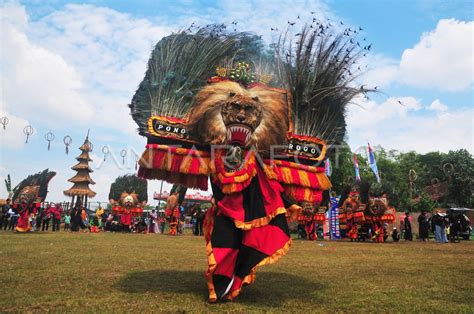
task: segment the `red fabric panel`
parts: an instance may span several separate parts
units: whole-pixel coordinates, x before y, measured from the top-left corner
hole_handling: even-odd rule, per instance
[[[213,248],[213,252],[217,265],[214,274],[219,275],[223,275],[232,278],[234,271],[237,257],[239,250],[230,248]]]
[[[281,194],[284,190],[280,183],[277,180],[269,179],[261,168],[257,166],[257,176],[262,194],[262,197],[264,204],[265,211],[268,215],[274,213],[276,209],[280,208],[285,207],[282,199]]]
[[[271,225],[267,225],[262,227],[251,229],[245,232],[243,236],[242,244],[253,248],[267,255],[271,256],[278,250],[284,247],[284,245],[288,242],[289,238],[279,227]]]
[[[237,193],[233,193],[229,195],[225,195],[222,200],[218,202],[218,207],[222,214],[226,216],[230,217],[235,220],[244,221],[245,217],[245,214],[243,206],[243,196],[241,192]]]
[[[120,219],[122,224],[125,225],[130,225],[131,223],[132,213],[129,211],[127,212],[123,211],[125,212],[122,214]]]
[[[156,151],[155,150],[153,161],[153,167],[151,168],[157,169],[161,169],[161,165],[166,154],[166,152]]]

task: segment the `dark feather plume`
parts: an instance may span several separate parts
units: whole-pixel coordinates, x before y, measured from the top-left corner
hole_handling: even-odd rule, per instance
[[[331,144],[340,144],[344,137],[346,130],[345,113],[347,104],[356,96],[370,91],[355,87],[355,81],[359,74],[351,72],[353,66],[362,55],[362,50],[355,44],[351,43],[351,38],[343,34],[336,35],[328,31],[324,32],[319,30],[314,31],[309,27],[305,26],[299,33],[298,42],[293,43],[293,38],[288,32],[280,37],[276,50],[278,65],[278,73],[280,81],[285,82],[292,95],[292,106],[294,129],[295,134],[306,135],[320,138]]]
[[[49,170],[50,169],[46,169],[36,174],[30,175],[19,183],[13,190],[13,195],[12,199],[14,203],[18,197],[20,193],[25,187],[30,186],[39,186],[38,196],[41,200],[45,200],[48,192],[48,186],[49,182],[57,173]]]

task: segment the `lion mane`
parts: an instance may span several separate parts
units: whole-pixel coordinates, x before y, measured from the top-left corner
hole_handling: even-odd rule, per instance
[[[132,206],[136,206],[139,204],[138,195],[134,192],[130,193],[126,192],[122,192],[120,196],[119,203],[121,206],[125,206],[125,198],[129,196],[133,199],[133,203]]]
[[[227,109],[230,102],[246,103],[251,110],[244,120],[249,124],[254,126],[246,146],[253,147],[259,151],[270,152],[272,145],[282,145],[286,143],[286,136],[289,129],[288,96],[286,91],[261,85],[247,88],[238,83],[229,80],[210,84],[201,89],[196,96],[188,120],[191,132],[198,141],[205,144],[215,145],[226,144],[227,136],[227,127],[225,121],[238,123]]]

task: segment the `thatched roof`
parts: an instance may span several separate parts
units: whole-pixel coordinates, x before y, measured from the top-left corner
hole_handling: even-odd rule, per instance
[[[81,170],[81,172],[79,172],[73,177],[68,180],[69,182],[76,183],[80,183],[95,184],[95,183],[89,175],[88,173],[84,173],[83,174],[84,170]]]
[[[93,161],[92,160],[89,156],[88,152],[82,152],[77,158],[76,156],[76,160],[81,161],[85,160],[89,161]]]
[[[76,183],[69,189],[63,192],[65,194],[64,195],[72,197],[73,196],[81,196],[86,195],[89,197],[94,197],[96,194],[96,192],[92,191],[88,186],[80,183]]]
[[[81,170],[85,170],[89,172],[93,172],[93,170],[91,169],[86,161],[81,161],[70,169],[78,171]]]
[[[86,138],[84,142],[84,143],[78,148],[84,152],[91,152],[92,150],[92,144],[89,140],[88,138],[89,136],[89,129]]]

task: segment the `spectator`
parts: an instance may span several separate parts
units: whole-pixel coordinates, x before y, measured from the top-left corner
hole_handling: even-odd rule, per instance
[[[52,213],[51,211],[53,222],[53,232],[58,231],[59,231],[60,227],[61,216],[62,212],[62,208],[53,203],[52,204]]]
[[[162,233],[163,234],[165,229],[166,223],[166,219],[163,213],[162,214],[161,213],[159,217],[160,229],[160,233]]]
[[[446,226],[446,221],[444,215],[438,210],[437,210],[435,215],[433,218],[433,222],[435,229],[435,240],[440,243],[448,243],[445,230]]]
[[[9,217],[8,213],[11,207],[11,199],[7,198],[9,199],[6,199],[6,204],[3,205],[0,209],[0,231],[2,228],[3,227],[5,231],[8,225]]]
[[[149,219],[149,232],[152,233],[157,233],[157,219],[158,217],[154,209],[153,209],[150,215]]]
[[[418,218],[419,230],[419,237],[422,241],[426,241],[429,240],[429,225],[428,218],[425,211],[422,211]]]
[[[36,212],[32,212],[30,215],[29,221],[30,219],[31,229],[32,231],[36,231],[37,214]]]
[[[451,242],[460,242],[460,239],[459,234],[461,230],[461,215],[454,216],[454,215],[450,217],[450,235],[449,240],[450,238]]]
[[[12,230],[11,231],[15,230],[18,221],[19,215],[18,206],[12,206],[9,210],[8,215],[9,213],[9,218],[10,218],[8,230]]]
[[[413,240],[412,229],[410,218],[410,213],[408,212],[406,212],[404,220],[404,226],[405,230],[404,235],[404,239],[407,241],[411,241]]]
[[[43,207],[39,207],[36,216],[36,230],[39,230],[41,227],[42,222],[44,213],[44,209]]]
[[[64,231],[70,231],[71,216],[70,216],[69,212],[66,212],[65,216],[64,217]]]
[[[49,224],[52,217],[52,210],[51,205],[48,204],[48,207],[44,210],[43,215],[42,227],[42,231],[48,231],[49,227]]]
[[[392,240],[395,242],[398,242],[400,240],[400,236],[396,227],[394,227],[392,233],[391,238],[392,236]]]
[[[204,214],[200,206],[198,204],[196,207],[194,216],[196,221],[194,234],[202,236],[204,234],[203,231],[203,224],[205,215]]]

